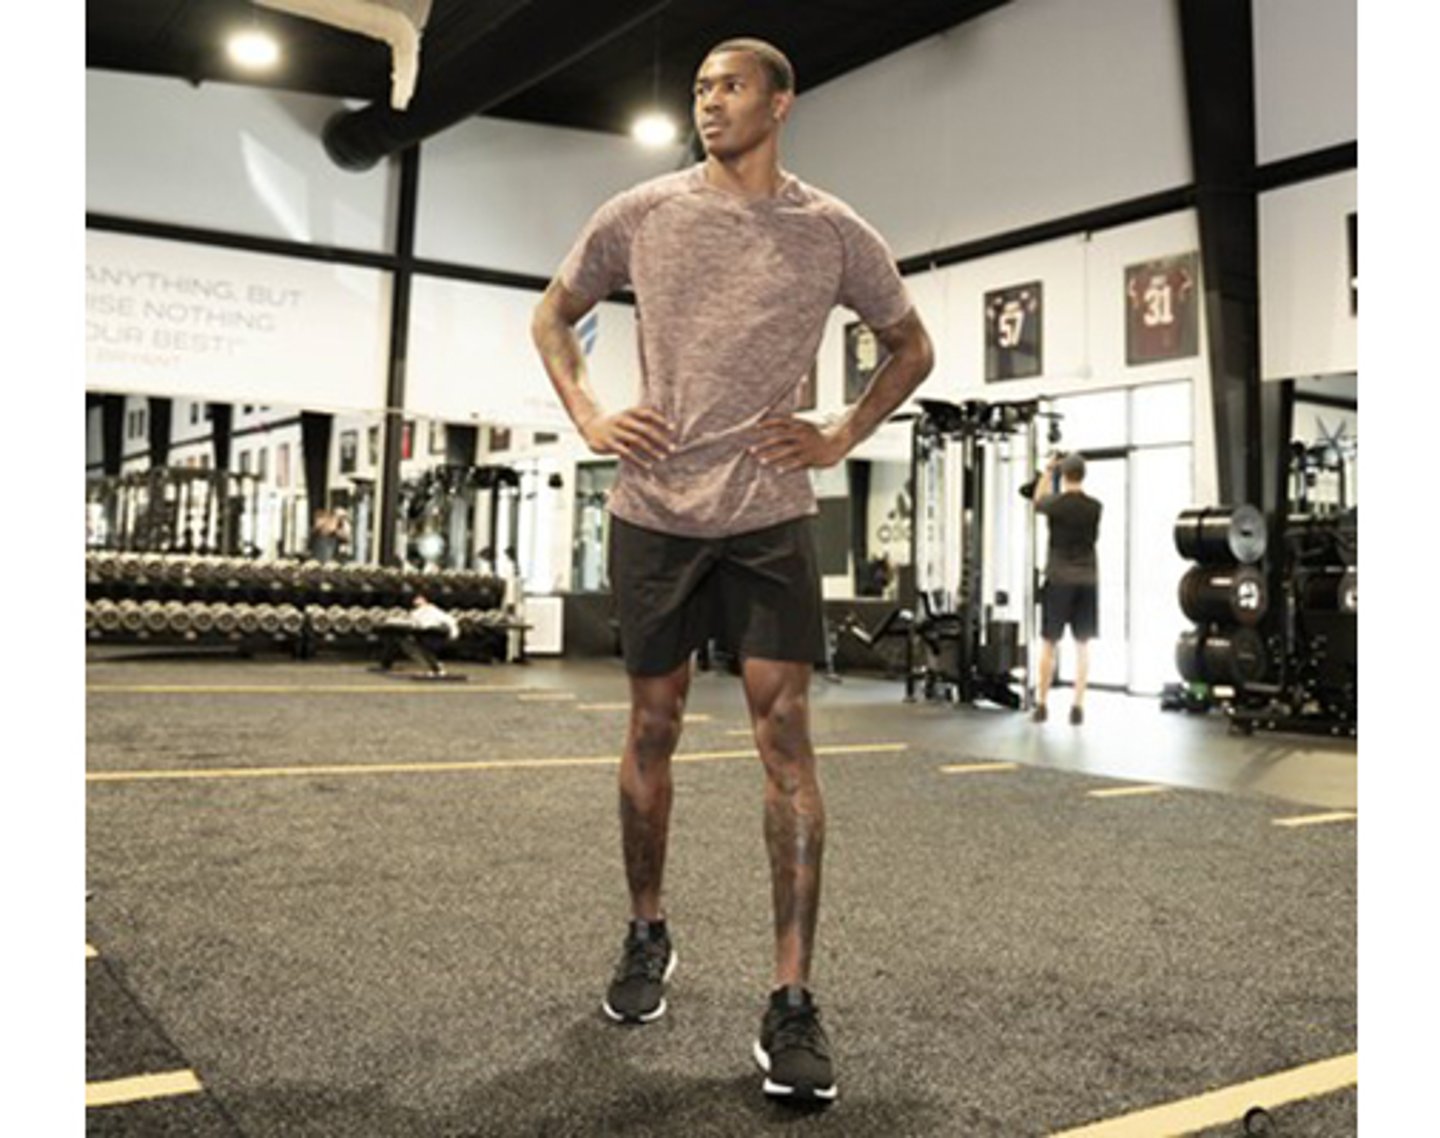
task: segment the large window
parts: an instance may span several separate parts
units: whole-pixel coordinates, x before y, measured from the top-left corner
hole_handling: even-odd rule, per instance
[[[1173,527],[1178,513],[1193,503],[1193,390],[1188,380],[1055,399],[1053,408],[1063,415],[1061,449],[1085,453],[1089,462],[1085,489],[1103,503],[1103,512],[1097,552],[1100,568],[1100,636],[1092,647],[1090,682],[1140,693],[1157,693],[1176,678],[1173,649],[1180,632],[1188,626],[1178,606],[1177,587],[1186,566],[1174,548]],[[1061,676],[1072,670],[1068,644],[1061,649]],[[1042,522],[1041,550],[1046,539]]]

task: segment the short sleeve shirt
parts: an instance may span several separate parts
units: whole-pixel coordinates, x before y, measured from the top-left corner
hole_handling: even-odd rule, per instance
[[[847,306],[874,330],[889,327],[907,315],[912,303],[884,239],[843,202],[787,174],[776,196],[751,201],[708,184],[703,163],[653,180],[613,197],[594,214],[561,265],[557,279],[566,290],[592,304],[628,285],[636,297],[640,368],[638,405],[659,411],[675,427],[675,451],[647,471],[623,461],[610,502],[611,512],[634,525],[685,536],[717,537],[754,530],[818,512],[808,471],[776,473],[748,454],[762,419],[794,411],[802,382],[813,364],[831,309]]]
[[[1096,545],[1102,509],[1100,501],[1079,491],[1068,491],[1041,498],[1036,509],[1048,518],[1049,540],[1046,574],[1047,580],[1059,584],[1096,584],[1098,580]]]

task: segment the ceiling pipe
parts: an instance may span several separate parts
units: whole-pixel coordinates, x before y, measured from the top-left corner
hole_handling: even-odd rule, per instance
[[[408,110],[399,113],[380,101],[358,110],[339,112],[326,123],[321,136],[327,154],[341,169],[367,171],[380,160],[444,130],[467,117],[485,112],[577,61],[667,7],[670,0],[617,0],[581,5],[555,0],[535,0],[453,55],[435,73],[421,73],[418,88]]]

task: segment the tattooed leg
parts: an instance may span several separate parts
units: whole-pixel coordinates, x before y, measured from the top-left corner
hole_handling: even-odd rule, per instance
[[[672,797],[671,758],[680,738],[684,704],[690,681],[689,661],[673,672],[659,677],[631,677],[631,716],[619,774],[619,804],[624,860],[633,916],[647,921],[661,918],[661,894]]]
[[[824,808],[809,731],[808,694],[812,668],[809,664],[755,659],[744,662],[744,683],[757,745],[766,775],[764,829],[771,869],[775,933],[775,986],[808,983],[818,915],[825,822]]]

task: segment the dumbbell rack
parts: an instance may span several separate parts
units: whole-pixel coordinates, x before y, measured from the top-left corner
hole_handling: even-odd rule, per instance
[[[451,649],[458,656],[485,660],[523,658],[523,627],[504,606],[505,582],[493,575],[461,570],[416,571],[374,566],[299,561],[86,551],[86,628],[89,641],[162,645],[225,645],[251,651],[279,648],[305,659],[326,648],[362,650],[378,642],[380,625],[406,619],[411,597],[419,591],[456,618],[461,632]],[[512,633],[520,632],[518,653],[509,651]]]

